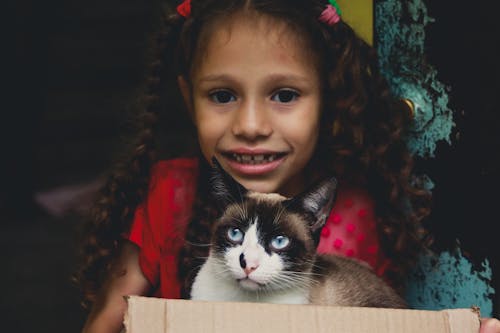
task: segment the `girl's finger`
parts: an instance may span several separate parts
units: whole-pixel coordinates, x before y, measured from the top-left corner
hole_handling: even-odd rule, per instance
[[[500,320],[493,318],[481,318],[481,322],[480,331],[479,333],[500,333]]]

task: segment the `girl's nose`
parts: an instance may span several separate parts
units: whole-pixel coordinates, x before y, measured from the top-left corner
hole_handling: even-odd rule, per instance
[[[265,137],[272,135],[272,125],[270,121],[269,116],[265,107],[262,103],[258,103],[254,101],[245,101],[237,111],[235,117],[232,128],[232,133],[236,136],[249,140],[256,140]]]

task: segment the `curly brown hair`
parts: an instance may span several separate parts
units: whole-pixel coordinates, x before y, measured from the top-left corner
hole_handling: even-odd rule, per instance
[[[167,46],[177,43],[170,39],[178,35],[169,24],[168,28],[162,25],[151,42],[151,62],[148,66],[148,72],[142,93],[137,99],[131,119],[125,121],[127,132],[131,134],[131,139],[125,138],[125,148],[118,155],[118,160],[109,172],[108,178],[91,210],[89,216],[84,216],[84,222],[79,233],[81,240],[80,252],[81,262],[73,277],[75,284],[79,286],[83,297],[82,305],[86,308],[95,301],[98,292],[109,272],[112,264],[120,252],[124,239],[123,235],[130,231],[131,225],[136,207],[147,198],[151,168],[157,160],[175,157],[181,155],[193,155],[196,150],[194,130],[187,112],[177,112],[184,106],[176,81],[177,72],[174,66],[164,66],[174,61],[174,53]],[[173,123],[179,126],[167,126]]]
[[[165,144],[165,133],[171,134],[174,129],[162,125],[172,123],[171,117],[183,117],[182,122],[192,130],[176,81],[177,76],[181,75],[188,79],[203,49],[214,24],[238,12],[247,11],[283,22],[309,45],[323,76],[323,107],[320,137],[316,151],[310,163],[319,174],[335,174],[341,183],[347,183],[367,189],[374,199],[377,219],[377,230],[382,249],[393,265],[386,271],[386,277],[396,289],[402,290],[405,275],[414,264],[424,245],[422,221],[429,213],[430,194],[419,186],[418,181],[412,176],[413,159],[406,146],[407,130],[412,121],[410,109],[406,103],[392,95],[385,80],[379,72],[376,50],[358,37],[349,25],[342,21],[332,26],[321,23],[317,20],[328,1],[321,0],[191,0],[191,16],[186,19],[167,7],[165,25],[159,36],[161,64],[168,64],[155,73],[154,83],[165,82],[155,95],[161,98],[144,112],[145,124],[136,151],[128,161],[112,175],[96,207],[94,218],[88,223],[84,251],[84,263],[78,275],[87,301],[92,301],[99,286],[108,272],[111,261],[118,254],[123,232],[129,229],[135,207],[146,197],[150,167],[158,159],[174,156],[181,151],[173,149],[185,139]],[[208,164],[200,158],[200,170],[192,220],[187,227],[185,243],[178,257],[179,278],[182,288],[181,295],[187,298],[194,278],[208,252],[211,225],[218,214],[210,195],[207,180]],[[181,133],[171,137],[186,138]],[[177,120],[176,128],[183,128]],[[190,138],[194,132],[188,130]]]
[[[153,113],[144,113],[142,117],[144,129],[139,136],[138,143],[132,158],[116,166],[99,194],[99,198],[95,203],[80,232],[83,239],[81,247],[81,253],[82,261],[79,268],[74,277],[75,282],[79,285],[83,293],[83,306],[86,307],[95,300],[98,292],[111,267],[113,259],[117,257],[121,247],[123,234],[129,231],[135,208],[138,204],[144,200],[147,194],[149,171],[152,164],[156,159],[156,151],[152,143],[152,132],[151,127],[156,120]]]

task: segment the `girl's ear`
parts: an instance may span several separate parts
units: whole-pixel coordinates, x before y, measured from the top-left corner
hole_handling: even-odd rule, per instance
[[[189,84],[185,78],[184,76],[180,75],[177,78],[178,84],[181,94],[182,94],[185,105],[191,117],[192,119],[193,117],[193,109],[191,91]]]

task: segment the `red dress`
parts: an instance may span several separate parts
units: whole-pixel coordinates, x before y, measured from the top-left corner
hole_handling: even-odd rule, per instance
[[[156,289],[154,296],[165,298],[180,298],[180,285],[177,280],[177,255],[183,243],[185,229],[190,219],[195,192],[198,172],[198,159],[179,158],[170,160],[159,161],[152,169],[150,187],[147,199],[136,210],[130,233],[128,239],[140,247],[139,264],[145,276]],[[373,202],[367,193],[360,189],[339,187],[336,203],[325,226],[322,231],[318,249],[318,253],[335,253],[359,259],[371,265],[380,276],[388,263],[383,258],[379,249],[378,239],[376,235],[373,208]]]

